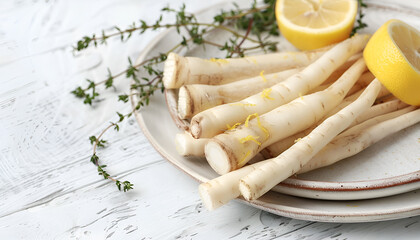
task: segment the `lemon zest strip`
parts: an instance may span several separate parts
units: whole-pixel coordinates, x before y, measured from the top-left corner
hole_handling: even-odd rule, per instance
[[[299,93],[299,96],[301,100],[304,100],[302,93]]]
[[[235,129],[240,125],[242,124],[240,123],[236,123],[232,126],[231,126],[228,124],[226,124],[228,132],[230,130],[234,130]]]
[[[255,58],[249,57],[247,57],[253,64],[258,65],[258,63]]]
[[[261,96],[263,99],[265,98],[270,100],[274,100],[274,98],[270,97],[270,94],[272,90],[271,88],[266,88],[268,89],[265,89],[262,91]]]
[[[265,133],[266,137],[266,139],[270,136],[269,131],[261,124],[260,119],[257,115],[257,126]]]
[[[248,127],[248,123],[250,119],[251,120],[252,117],[257,117],[258,119],[258,113],[253,113],[255,114],[251,114],[247,117],[244,125],[246,126],[244,127]]]
[[[260,73],[260,75],[263,81],[266,82],[267,82],[267,80],[265,76],[264,75],[264,71],[263,69]]]
[[[245,127],[248,127],[249,124],[248,124],[250,120],[254,117],[257,119],[257,125],[261,130],[262,131],[263,131],[266,136],[267,139],[270,135],[269,131],[262,125],[259,117],[258,113],[256,113],[249,115],[246,119],[245,124],[244,122]]]
[[[253,141],[254,142],[260,146],[262,144],[257,140],[259,137],[260,136],[256,136],[248,135],[249,136],[239,139],[240,143],[244,143],[249,141]]]
[[[251,153],[250,149],[238,163],[238,166],[242,166],[242,165],[245,160]]]
[[[237,102],[239,103],[234,103],[228,104],[231,106],[256,106],[256,104],[247,103],[243,103]]]
[[[225,59],[221,59],[211,58],[208,60],[206,60],[210,62],[223,63],[229,63],[229,61]]]

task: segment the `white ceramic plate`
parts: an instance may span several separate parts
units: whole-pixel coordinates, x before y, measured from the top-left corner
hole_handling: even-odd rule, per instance
[[[361,153],[353,157],[329,167],[301,175],[297,178],[290,178],[275,188],[277,192],[269,192],[258,200],[248,203],[254,206],[279,215],[308,220],[339,222],[351,222],[372,221],[401,218],[420,214],[420,191],[410,191],[420,188],[420,144],[418,140],[420,133],[420,125],[418,124],[374,145]],[[145,135],[161,155],[186,173],[201,182],[218,176],[202,158],[185,158],[178,155],[175,148],[174,137],[179,131],[168,112],[164,97],[161,93],[152,97],[150,105],[142,110],[136,113],[136,117]],[[414,7],[410,8],[382,2],[371,1],[365,18],[369,25],[368,32],[372,32],[389,19],[396,18],[403,20],[420,29],[420,10]],[[170,30],[163,33],[150,44],[139,58],[138,62],[171,48],[180,38],[175,32]],[[204,52],[202,48],[191,48],[187,54],[206,58],[213,57],[223,57],[215,50],[208,46]],[[224,7],[230,7],[226,4],[216,6],[199,14],[201,19],[208,19]],[[285,40],[280,38],[280,49],[288,49],[292,48]],[[331,199],[338,199],[343,201],[333,201],[317,200],[308,198]],[[365,199],[383,197],[377,199],[349,201],[353,199]],[[220,38],[220,34],[215,33],[209,37]],[[137,102],[134,97],[131,102]],[[307,198],[296,197],[302,196]]]

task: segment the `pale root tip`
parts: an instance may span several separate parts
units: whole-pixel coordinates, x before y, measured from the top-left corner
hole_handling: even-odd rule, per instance
[[[201,136],[201,130],[200,123],[194,120],[196,119],[192,118],[192,120],[190,124],[190,130],[191,134],[194,138],[199,139]]]
[[[239,189],[241,193],[241,194],[245,199],[249,201],[252,200],[252,196],[251,191],[249,186],[245,181],[241,179],[239,183]]]
[[[178,105],[178,112],[179,116],[183,119],[189,118],[191,114],[191,106],[190,104],[191,100],[189,91],[186,86],[182,86],[179,90]]]
[[[209,191],[207,183],[203,183],[199,185],[199,194],[202,201],[207,210],[213,210],[221,206],[222,204],[218,203],[220,202],[214,201],[214,200],[209,192]]]
[[[176,149],[179,154],[183,156],[186,156],[186,142],[185,135],[181,133],[177,133],[175,139],[175,143]]]
[[[208,109],[204,111],[199,113],[198,113],[192,117],[191,121],[190,122],[190,131],[192,136],[197,139],[202,138],[212,138],[217,135],[221,133],[222,133],[222,131],[218,131],[218,127],[213,127],[218,123],[213,121],[214,118],[209,117],[205,117],[207,112],[211,113],[212,112]]]
[[[206,144],[205,149],[205,155],[207,160],[209,164],[213,169],[216,172],[221,175],[228,173],[232,170],[230,161],[229,157],[220,144],[214,141],[210,141]]]
[[[175,78],[176,76],[178,56],[177,54],[170,52],[172,53],[169,53],[167,58],[164,64],[163,78],[162,80],[165,88],[168,89],[172,89],[180,87],[176,85],[176,81],[177,82]]]

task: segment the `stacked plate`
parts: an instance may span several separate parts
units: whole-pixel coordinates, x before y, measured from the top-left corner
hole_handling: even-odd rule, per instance
[[[239,200],[256,207],[279,215],[306,220],[332,222],[361,222],[394,219],[420,215],[420,189],[420,171],[420,123],[381,141],[360,153],[333,165],[288,179],[277,186],[271,191],[256,201],[250,202]],[[217,177],[216,173],[211,169],[205,160],[200,158],[186,158],[179,155],[176,150],[174,140],[176,133],[181,131],[174,122],[169,111],[174,109],[173,95],[168,93],[168,102],[163,94],[153,96],[149,106],[136,113],[136,117],[145,135],[160,154],[184,172],[201,182]],[[398,5],[381,1],[370,1],[364,19],[369,25],[365,32],[372,33],[388,20],[396,18],[404,21],[420,30],[420,8]],[[153,41],[138,59],[139,62],[170,49],[181,40],[176,31],[168,30]],[[207,58],[218,56],[222,57],[217,49],[209,47],[196,47],[180,53],[186,55]],[[223,8],[231,6],[224,3],[197,14],[202,20],[210,19]],[[288,50],[292,48],[284,39],[279,38],[280,50]],[[219,39],[224,37],[222,32],[214,32],[207,37]],[[138,102],[134,95],[131,102]]]

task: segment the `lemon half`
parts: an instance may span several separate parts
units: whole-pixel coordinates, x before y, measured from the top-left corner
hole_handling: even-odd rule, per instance
[[[276,16],[279,28],[283,36],[296,47],[302,50],[308,50],[322,47],[339,42],[348,38],[353,27],[357,11],[357,0],[277,0],[276,5]]]
[[[376,31],[369,41],[363,53],[366,63],[369,69],[382,84],[395,96],[407,104],[420,106],[420,32],[411,26],[399,20],[389,20]]]

